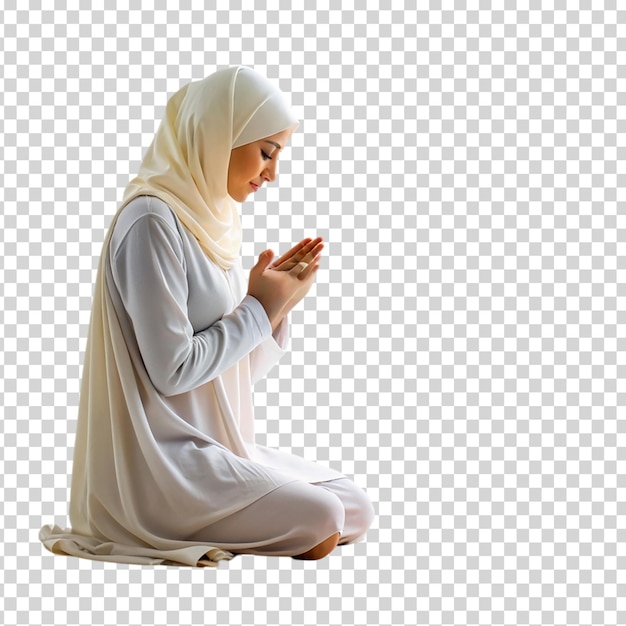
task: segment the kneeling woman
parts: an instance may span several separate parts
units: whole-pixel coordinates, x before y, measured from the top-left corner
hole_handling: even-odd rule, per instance
[[[305,239],[272,263],[272,251],[264,252],[250,271],[246,289],[240,258],[241,234],[239,204],[266,182],[275,180],[278,157],[298,124],[280,92],[266,79],[247,67],[232,67],[185,86],[169,100],[164,118],[135,178],[130,182],[104,241],[97,277],[82,382],[74,459],[70,511],[71,530],[45,526],[39,536],[51,551],[94,559],[135,563],[178,563],[207,566],[238,553],[320,559],[340,544],[354,542],[364,536],[375,515],[367,495],[343,474],[305,459],[255,444],[252,388],[289,348],[288,314],[313,285],[323,245],[321,239]]]

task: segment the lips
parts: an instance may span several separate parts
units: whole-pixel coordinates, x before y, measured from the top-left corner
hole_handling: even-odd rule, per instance
[[[250,183],[251,186],[255,192],[258,190],[259,186],[254,184],[255,183]]]

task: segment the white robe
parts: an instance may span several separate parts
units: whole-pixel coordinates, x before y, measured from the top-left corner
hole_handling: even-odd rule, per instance
[[[192,564],[202,553],[201,541],[186,542],[186,538],[252,503],[281,486],[299,480],[311,483],[343,478],[344,474],[296,456],[255,444],[252,385],[263,378],[289,347],[288,324],[286,317],[272,335],[271,324],[260,302],[246,293],[246,284],[240,262],[226,272],[211,262],[171,209],[158,198],[143,196],[132,201],[120,212],[111,237],[106,280],[135,374],[134,380],[122,380],[128,395],[139,398],[139,418],[133,416],[132,425],[116,419],[104,432],[112,434],[87,449],[91,471],[103,472],[108,480],[98,480],[99,493],[88,490],[88,481],[74,476],[70,514],[72,533],[45,526],[40,537],[48,547],[63,539],[55,551],[70,553],[68,541],[108,560],[143,562],[141,555],[166,561],[175,552],[195,545],[197,556],[172,559]],[[122,438],[114,431],[129,428]]]

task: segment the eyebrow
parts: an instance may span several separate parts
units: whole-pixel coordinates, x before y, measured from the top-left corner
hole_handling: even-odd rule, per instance
[[[279,149],[280,150],[283,148],[277,143],[273,141],[267,140],[266,139],[265,143],[268,143],[273,145]]]

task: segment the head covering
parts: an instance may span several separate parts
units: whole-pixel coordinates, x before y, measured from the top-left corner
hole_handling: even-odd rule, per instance
[[[168,204],[214,262],[224,269],[232,267],[240,252],[242,237],[238,203],[227,194],[227,178],[231,150],[298,125],[282,93],[273,83],[248,67],[238,66],[218,71],[202,80],[189,83],[173,95],[167,103],[165,116],[135,178],[129,184],[124,192],[122,207],[139,195],[154,195]]]
[[[109,244],[117,219],[125,205],[138,195],[154,195],[167,203],[213,261],[224,269],[234,266],[240,251],[241,229],[237,203],[227,194],[228,167],[232,148],[270,136],[297,124],[278,89],[266,79],[246,67],[234,67],[219,71],[203,80],[188,84],[172,96],[167,105],[165,116],[135,178],[126,188],[121,206],[113,218],[104,242],[97,273],[82,378],[72,476],[72,496],[70,506],[71,531],[49,526],[42,527],[39,538],[52,551],[94,559],[138,563],[176,562],[192,565],[208,565],[229,557],[229,553],[203,543],[173,540],[141,527],[139,513],[117,491],[119,479],[128,493],[139,484],[128,450],[139,441],[149,441],[153,436],[144,401],[151,382],[133,364],[133,353],[126,342],[106,278],[111,269]],[[108,504],[127,524],[119,523],[121,533],[126,533],[125,543],[112,542],[99,535],[99,519],[111,525],[117,519],[98,498],[98,494],[106,494]],[[166,409],[152,406],[150,416],[158,422]]]

